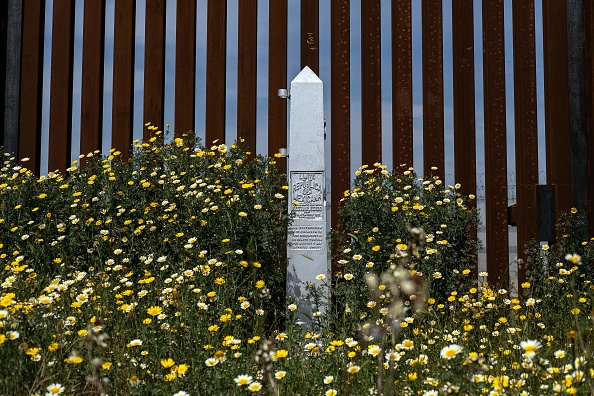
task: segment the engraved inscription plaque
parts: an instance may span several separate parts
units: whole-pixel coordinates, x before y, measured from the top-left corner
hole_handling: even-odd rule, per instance
[[[323,172],[291,172],[291,193],[292,211],[296,219],[317,219],[321,220],[323,216],[324,205],[324,177]]]
[[[324,233],[323,226],[321,225],[300,225],[298,226],[292,226],[289,231],[289,244],[292,250],[320,250],[324,247],[323,244],[325,240],[323,233]]]

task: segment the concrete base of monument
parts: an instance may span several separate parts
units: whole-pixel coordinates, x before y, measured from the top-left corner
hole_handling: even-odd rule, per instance
[[[312,261],[306,255],[299,257],[294,256],[292,261],[298,265],[290,265],[287,269],[287,295],[289,302],[297,305],[297,322],[303,324],[308,324],[315,320],[315,316],[325,316],[329,299],[329,288],[327,284],[329,281],[326,275],[328,272],[328,268],[317,268],[310,266],[309,271],[303,271],[304,267],[299,265],[303,263],[301,259]],[[320,275],[325,275],[323,280]]]

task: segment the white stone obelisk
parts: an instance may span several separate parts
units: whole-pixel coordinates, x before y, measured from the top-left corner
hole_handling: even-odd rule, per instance
[[[323,83],[307,65],[291,82],[290,97],[290,123],[288,145],[289,212],[292,216],[292,222],[289,228],[287,252],[288,263],[287,274],[287,296],[294,299],[302,314],[300,320],[308,323],[312,314],[319,310],[324,313],[325,308],[312,306],[310,301],[303,299],[310,291],[306,288],[305,283],[323,286],[322,293],[328,299],[328,288],[324,284],[329,281],[328,245],[327,241],[325,195],[325,134],[323,100]],[[325,279],[321,280],[319,275],[324,275]]]

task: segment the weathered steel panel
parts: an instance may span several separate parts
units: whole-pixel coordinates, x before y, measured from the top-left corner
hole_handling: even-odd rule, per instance
[[[567,38],[567,14],[566,1],[554,0],[543,0],[542,6],[543,10],[544,85],[545,105],[545,116],[546,165],[547,183],[555,186],[555,205],[557,212],[557,222],[561,212],[569,213],[571,206],[570,149],[568,142],[570,138],[569,131],[568,73]]]
[[[146,123],[150,122],[155,126],[163,130],[165,126],[164,121],[165,59],[165,41],[166,13],[165,0],[146,0],[146,7],[145,31],[144,92],[144,105],[143,122]],[[145,128],[143,132],[144,139],[149,139],[151,134],[149,130]]]
[[[508,201],[507,196],[507,171],[506,126],[505,75],[504,29],[504,9],[503,0],[483,0],[483,42],[484,106],[485,156],[486,183],[485,187],[486,205],[486,225],[487,271],[489,275],[488,280],[493,283],[500,282],[505,288],[509,282],[509,274],[507,270],[509,263],[509,256],[507,214]]]
[[[51,69],[50,96],[49,143],[48,171],[60,170],[64,171],[70,166],[71,156],[72,124],[72,101],[73,79],[74,23],[75,0],[54,0],[53,9],[52,46]]]
[[[381,143],[382,139],[381,120],[381,0],[361,0],[361,80],[362,126],[362,163],[370,165],[381,161]]]
[[[257,21],[258,7],[257,0],[241,0],[239,4],[238,17],[239,21],[238,26],[238,81],[237,104],[237,139],[241,138],[245,139],[244,145],[251,150],[252,154],[256,152],[256,122],[257,100]]]
[[[301,69],[308,65],[319,77],[319,0],[301,0],[300,41]]]
[[[392,102],[393,165],[394,169],[401,165],[408,168],[413,166],[413,112],[412,89],[412,23],[411,4],[410,0],[392,0],[391,6],[392,24]]]
[[[175,78],[175,135],[179,136],[189,131],[195,131],[196,75],[196,6],[197,0],[177,0],[176,19],[176,55]]]
[[[45,0],[24,0],[23,5],[23,16],[20,100],[18,158],[31,158],[26,166],[36,174],[40,174],[42,108],[43,88],[44,31],[45,25]]]
[[[276,96],[278,89],[288,89],[287,80],[287,0],[269,0],[269,43],[268,84],[268,155],[272,157],[281,148],[287,148],[287,101]],[[282,172],[286,173],[286,160],[278,158],[278,164]]]
[[[423,81],[422,85],[423,91],[423,153],[424,175],[432,174],[438,176],[443,180],[445,179],[444,120],[443,65],[443,35],[442,4],[441,0],[422,0],[422,48],[423,54],[422,59]],[[437,167],[437,170],[432,170],[432,167]]]
[[[536,186],[538,182],[538,149],[536,73],[535,32],[535,23],[534,0],[513,3],[514,92],[514,106],[516,154],[516,178],[517,218],[517,236],[518,258],[525,261],[524,247],[530,241],[536,239],[537,214],[536,209]],[[525,266],[518,269],[518,283],[524,282],[526,278]]]
[[[337,229],[340,219],[339,214],[343,192],[350,189],[350,139],[351,125],[350,108],[351,104],[350,87],[350,0],[332,0],[331,5],[331,107],[330,111],[331,129],[331,158],[332,162],[331,173],[331,228]]]
[[[80,154],[86,154],[102,148],[103,123],[103,98],[104,64],[105,16],[105,2],[101,1],[92,2],[86,1],[84,7],[82,72],[81,99],[80,142]]]
[[[119,0],[115,3],[114,22],[114,42],[113,75],[112,120],[112,139],[111,146],[122,152],[122,159],[127,160],[129,157],[133,134],[134,100],[135,24],[136,0]]]
[[[206,140],[205,144],[209,145],[216,141],[220,144],[225,141],[226,85],[226,55],[227,27],[227,0],[209,0],[207,10],[207,59],[206,82]]]

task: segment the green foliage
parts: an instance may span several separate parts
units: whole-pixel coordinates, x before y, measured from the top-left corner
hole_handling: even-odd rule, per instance
[[[72,364],[64,360],[88,349],[114,364],[118,379],[111,386],[129,395],[129,379],[134,375],[141,383],[159,373],[160,359],[171,357],[177,362],[199,366],[214,353],[204,346],[220,347],[226,335],[245,338],[270,334],[284,313],[284,248],[288,221],[284,180],[271,160],[258,156],[251,160],[238,145],[202,147],[194,136],[188,135],[164,144],[161,133],[150,127],[154,135],[149,142],[137,143],[129,162],[120,161],[120,153],[114,151],[106,158],[91,154],[83,158],[87,165],[79,168],[76,163],[65,174],[53,173],[38,179],[27,170],[6,161],[0,180],[0,253],[3,283],[1,308],[6,308],[7,322],[1,321],[4,327],[18,332],[21,343],[13,342],[0,348],[0,390],[16,382],[32,391],[38,388],[41,375],[76,384],[71,389],[81,391],[85,385],[84,364]],[[109,352],[94,344],[82,341],[103,334],[112,336]],[[133,338],[142,340],[142,347],[130,349],[127,345]],[[147,310],[151,307],[162,309],[162,316],[151,316]],[[133,367],[138,365],[152,368],[152,375]],[[135,365],[120,367],[122,360],[133,361]],[[90,323],[93,330],[79,334]],[[146,357],[141,354],[141,349],[152,351]]]
[[[438,179],[419,179],[411,172],[389,174],[382,166],[360,170],[353,190],[345,197],[342,228],[336,232],[341,273],[330,280],[333,300],[328,314],[323,313],[326,291],[311,285],[308,289],[315,311],[311,324],[295,324],[302,315],[291,301],[284,301],[284,252],[288,222],[285,180],[274,166],[274,160],[260,157],[249,161],[238,145],[203,147],[192,134],[168,142],[151,126],[153,137],[147,142],[136,142],[130,162],[119,161],[120,153],[113,151],[105,158],[90,154],[84,167],[73,166],[65,173],[38,178],[6,159],[0,178],[0,395],[88,394],[131,395],[383,395],[490,394],[594,394],[592,301],[594,293],[589,267],[593,266],[590,241],[561,240],[547,251],[539,247],[532,252],[530,281],[523,284],[521,296],[472,279],[474,242],[467,231],[476,224],[476,213],[455,186],[444,188]]]
[[[534,242],[529,243],[525,248],[526,262],[520,263],[526,267],[526,276],[528,288],[524,291],[528,296],[541,301],[547,301],[550,316],[561,323],[566,322],[567,312],[570,312],[579,306],[581,311],[585,309],[590,310],[591,306],[575,302],[580,299],[589,300],[592,293],[594,274],[592,270],[594,266],[594,245],[591,241],[579,239],[577,231],[585,225],[585,217],[572,208],[572,213],[562,214],[560,222],[557,226],[557,241],[551,245]],[[575,323],[572,328],[576,328]]]
[[[539,243],[533,241],[525,247],[526,262],[522,263],[526,268],[527,277],[534,285],[534,291],[540,297],[551,297],[554,276],[568,270],[563,264],[567,255],[579,255],[584,263],[594,263],[594,246],[591,241],[579,239],[578,232],[586,223],[585,216],[573,208],[571,214],[562,214],[560,222],[557,226],[557,232],[558,236],[556,242],[550,246],[546,244],[541,247]],[[587,277],[591,279],[594,274],[591,265],[583,265],[569,271],[577,272],[577,276],[582,278]]]
[[[460,286],[462,282],[468,281],[476,265],[475,259],[478,243],[471,236],[471,231],[478,223],[477,210],[469,208],[469,198],[458,193],[459,185],[444,187],[442,181],[435,177],[426,179],[417,177],[412,170],[388,172],[383,165],[377,164],[371,168],[364,166],[355,173],[354,190],[345,192],[344,205],[341,211],[341,223],[336,237],[339,254],[337,261],[341,272],[338,277],[338,285],[345,285],[344,293],[338,288],[337,295],[345,296],[351,309],[362,310],[357,306],[366,290],[365,277],[368,273],[380,274],[388,269],[395,260],[406,257],[410,268],[415,270],[417,275],[430,279],[429,294],[435,297],[444,297],[444,291]],[[408,251],[411,229],[422,229],[424,233],[414,251]]]

